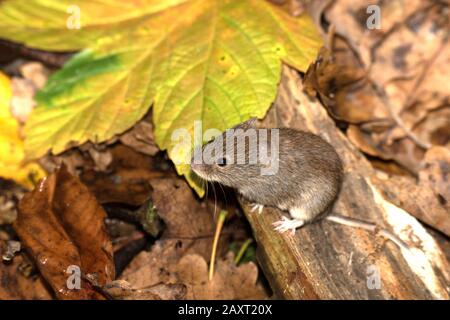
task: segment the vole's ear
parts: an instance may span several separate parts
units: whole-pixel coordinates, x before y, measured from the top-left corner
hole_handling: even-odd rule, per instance
[[[241,129],[246,130],[254,127],[257,119],[256,117],[253,117],[248,120],[240,124],[239,124],[232,128],[233,129]]]

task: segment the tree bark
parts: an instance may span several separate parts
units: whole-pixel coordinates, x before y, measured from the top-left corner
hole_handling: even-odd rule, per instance
[[[285,66],[277,99],[261,126],[268,127],[289,127],[312,132],[320,135],[333,145],[344,163],[345,177],[342,190],[332,212],[336,214],[372,222],[396,235],[408,245],[409,249],[402,249],[392,242],[373,232],[342,225],[326,220],[322,220],[298,229],[294,237],[290,233],[280,234],[273,230],[272,223],[280,219],[285,213],[273,208],[265,208],[262,214],[250,212],[248,204],[242,199],[244,211],[252,227],[258,246],[257,255],[261,266],[277,298],[292,299],[449,299],[449,264],[441,250],[433,238],[418,221],[407,212],[385,200],[370,178],[375,177],[375,171],[365,157],[352,145],[338,128],[318,101],[313,101],[302,92],[301,80],[296,71]]]

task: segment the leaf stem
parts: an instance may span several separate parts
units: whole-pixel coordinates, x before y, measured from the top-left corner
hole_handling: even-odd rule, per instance
[[[209,270],[209,281],[211,281],[213,277],[214,273],[215,258],[216,256],[218,242],[222,228],[228,212],[224,210],[222,210],[219,214],[219,215],[216,227],[212,250],[211,255]]]
[[[250,238],[244,242],[236,256],[234,261],[236,265],[239,263],[243,256],[249,246],[253,241],[254,240]]]

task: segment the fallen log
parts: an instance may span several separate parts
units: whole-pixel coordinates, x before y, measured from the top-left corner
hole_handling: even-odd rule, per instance
[[[333,145],[344,163],[345,177],[342,190],[333,210],[334,214],[373,222],[394,234],[407,244],[408,249],[400,247],[378,234],[365,230],[337,224],[327,220],[323,220],[303,227],[293,237],[290,233],[280,234],[273,230],[272,223],[280,219],[284,213],[274,208],[265,208],[262,214],[251,212],[248,204],[241,200],[246,216],[251,224],[258,247],[257,254],[258,260],[277,298],[292,299],[449,299],[450,268],[445,256],[433,238],[419,222],[407,212],[384,199],[382,195],[371,180],[376,174],[368,160],[352,145],[338,128],[318,101],[313,101],[302,92],[301,80],[296,71],[285,66],[283,73],[278,96],[276,101],[261,125],[269,127],[289,127],[313,132],[320,135]]]

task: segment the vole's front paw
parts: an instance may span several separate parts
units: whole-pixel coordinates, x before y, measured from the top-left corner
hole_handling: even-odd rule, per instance
[[[250,211],[252,212],[257,211],[259,215],[260,214],[261,214],[264,207],[264,205],[253,203],[255,204],[250,204],[252,205],[252,209]]]
[[[286,217],[282,216],[282,220],[274,222],[272,225],[274,226],[276,231],[283,233],[290,230],[292,235],[295,235],[295,230],[300,227],[304,225],[304,221],[303,220],[295,219],[290,219]]]

